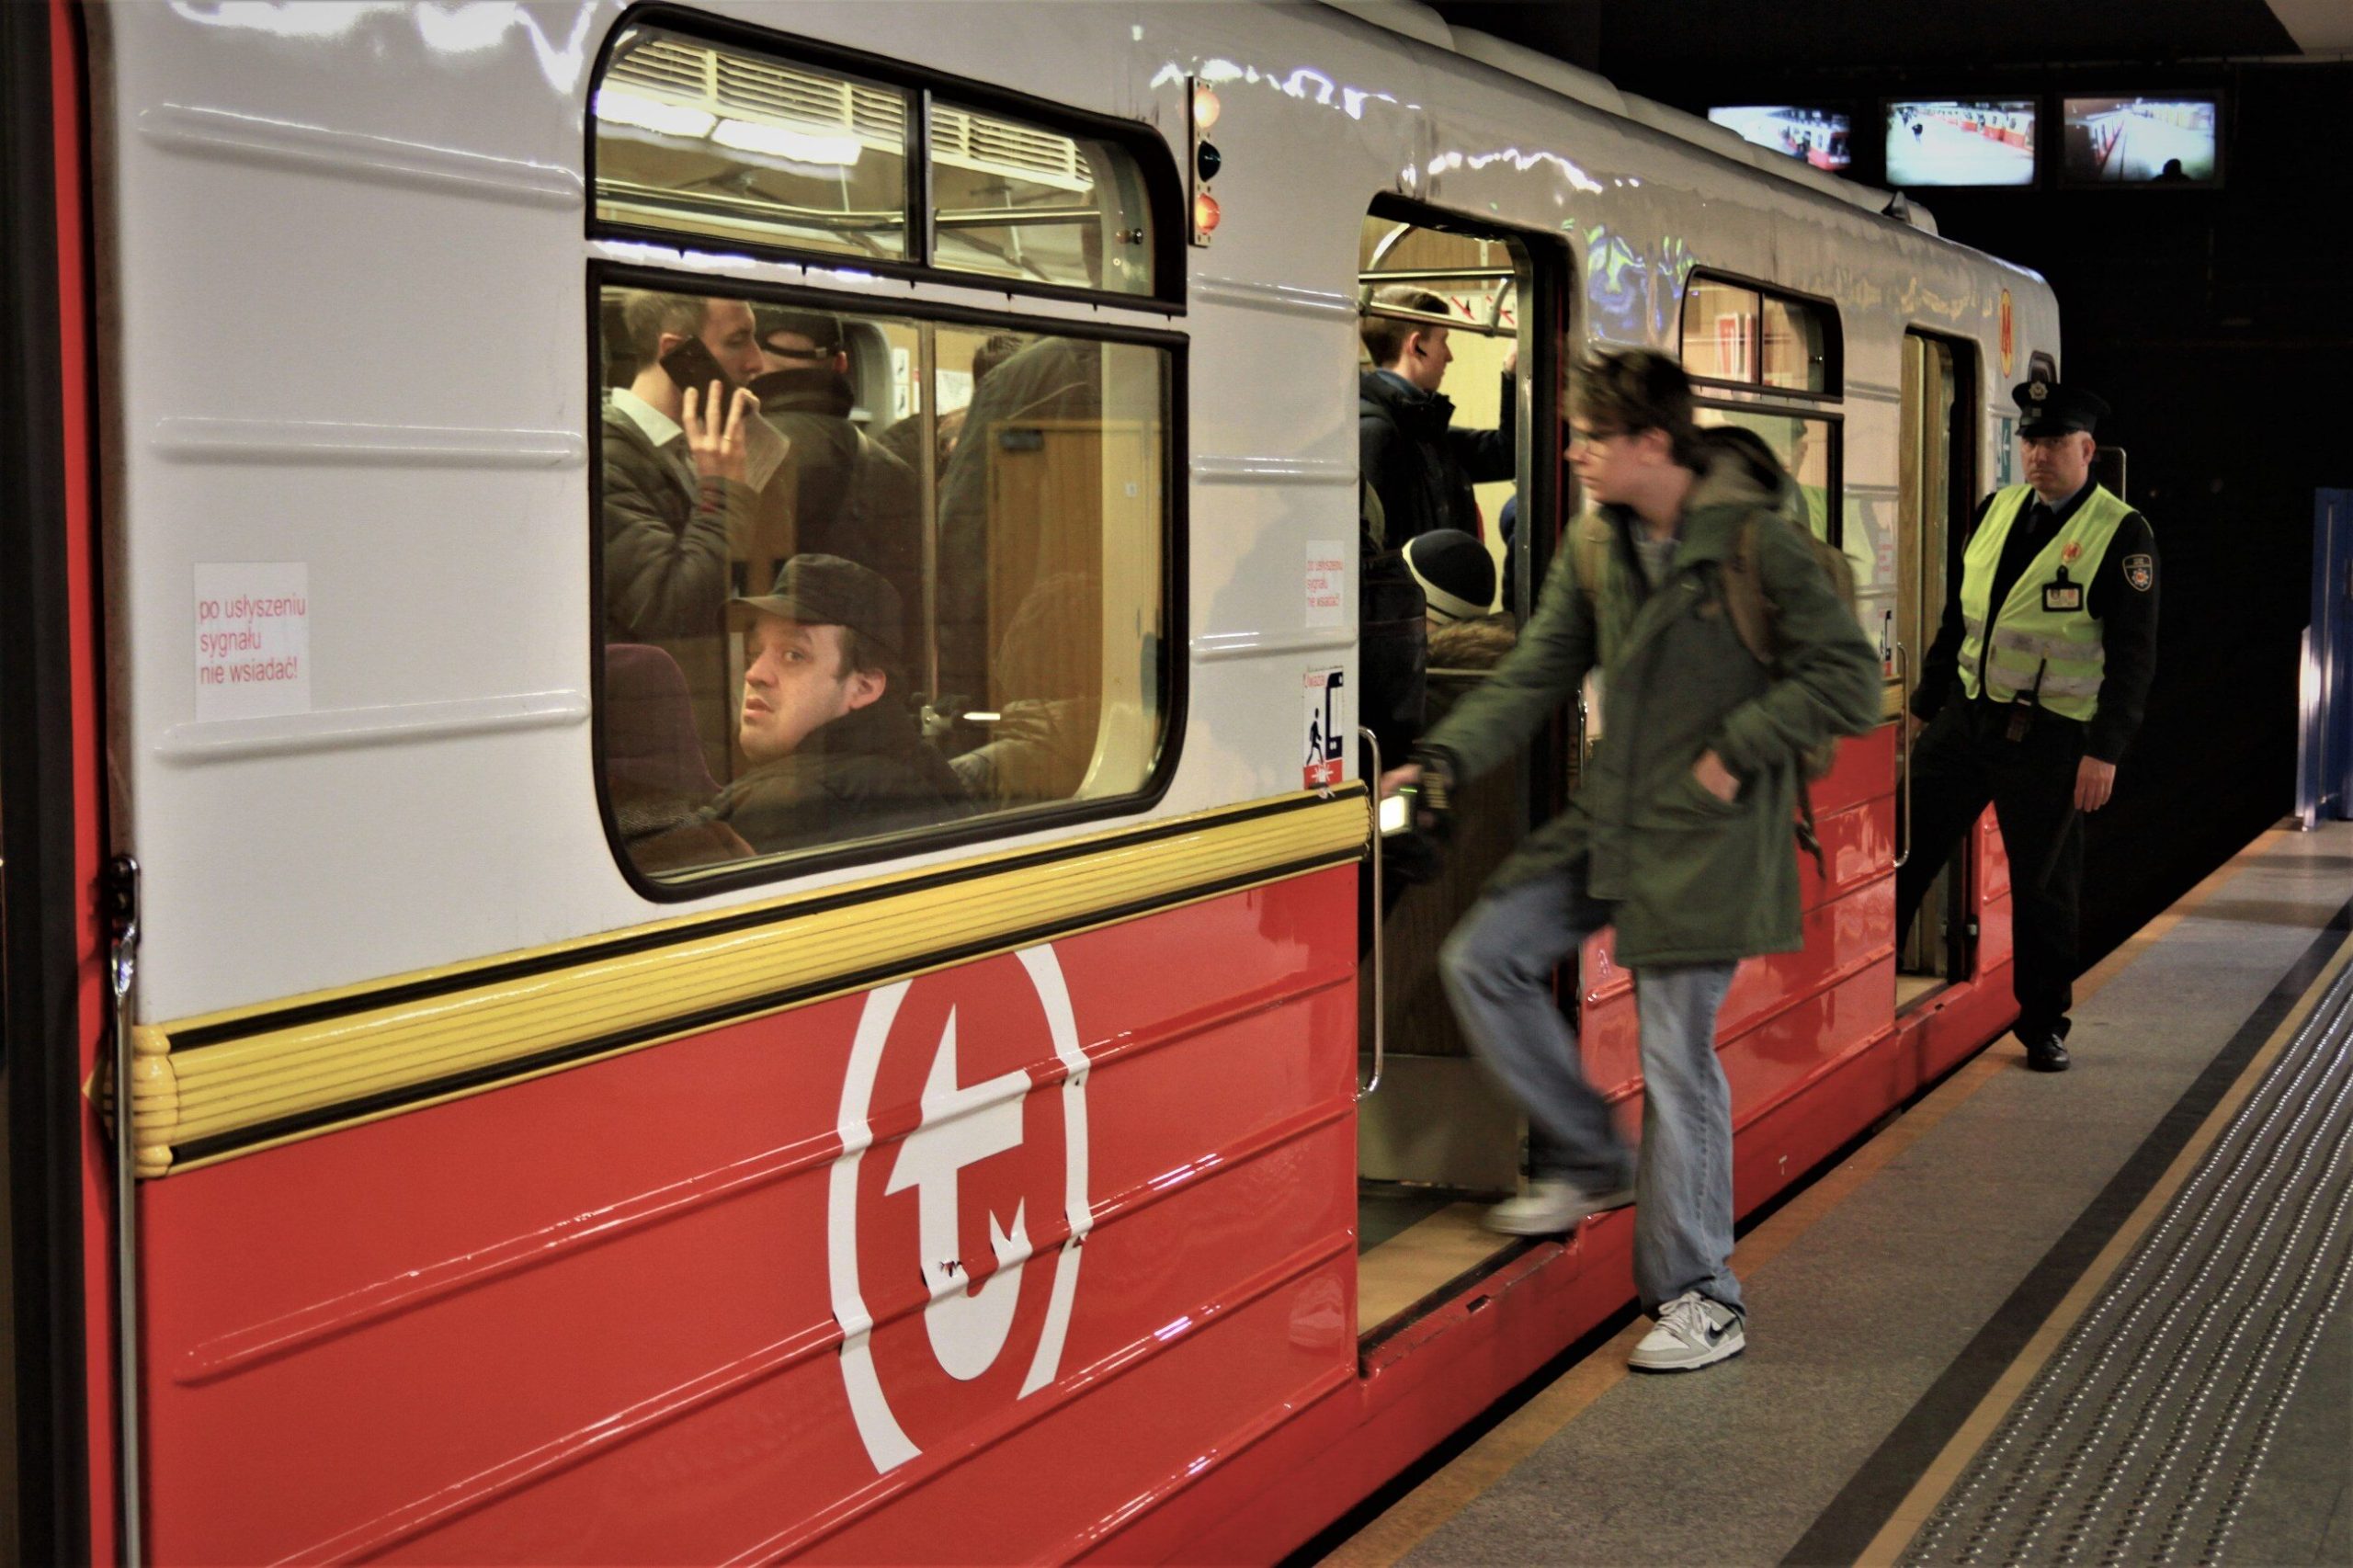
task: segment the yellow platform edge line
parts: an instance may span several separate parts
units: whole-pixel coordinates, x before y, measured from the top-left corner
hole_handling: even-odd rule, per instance
[[[2345,941],[2248,1062],[2147,1194],[1937,1456],[1858,1559],[1859,1568],[1894,1564],[2000,1424],[2204,1159],[2327,990],[2353,959],[2353,941]]]

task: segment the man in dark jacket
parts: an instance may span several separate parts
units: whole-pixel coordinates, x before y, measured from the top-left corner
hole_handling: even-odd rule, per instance
[[[786,562],[769,596],[733,600],[729,613],[748,635],[738,742],[754,767],[722,790],[710,813],[762,854],[803,848],[938,823],[967,812],[967,799],[948,764],[923,741],[916,722],[894,691],[892,631],[902,623],[898,595],[880,574],[836,556],[805,553]]]
[[[750,527],[756,491],[782,456],[782,442],[758,421],[756,400],[741,387],[763,369],[751,308],[744,301],[639,290],[628,297],[621,316],[637,372],[629,386],[613,390],[604,405],[602,527],[605,625],[608,641],[631,642],[717,635],[729,589],[730,553]],[[735,387],[683,388],[661,362],[690,339],[698,339]]]
[[[762,496],[763,507],[780,510],[790,526],[790,553],[822,552],[853,560],[881,574],[898,593],[903,606],[922,604],[922,540],[916,477],[905,463],[863,434],[850,417],[856,402],[843,324],[829,312],[763,305],[756,313],[759,347],[766,369],[752,384],[764,417],[789,443],[790,456]],[[910,626],[893,633],[894,646],[915,647],[918,629]]]
[[[1638,350],[1604,356],[1576,388],[1572,462],[1610,533],[1598,584],[1577,581],[1579,550],[1559,551],[1534,614],[1513,653],[1427,736],[1414,763],[1382,779],[1384,793],[1411,783],[1445,789],[1500,765],[1596,671],[1606,674],[1606,727],[1567,810],[1523,844],[1443,948],[1441,971],[1466,1037],[1515,1094],[1550,1144],[1530,1191],[1491,1212],[1490,1224],[1515,1233],[1563,1233],[1590,1213],[1635,1201],[1635,1283],[1657,1324],[1630,1358],[1639,1370],[1693,1370],[1745,1347],[1745,1307],[1733,1272],[1732,1102],[1715,1049],[1716,1015],[1739,959],[1802,946],[1793,820],[1806,750],[1832,735],[1866,733],[1879,718],[1881,682],[1876,656],[1801,533],[1775,510],[1784,498],[1729,451],[1701,441],[1684,371],[1665,355]],[[1644,1104],[1639,1168],[1618,1138],[1607,1103],[1585,1079],[1552,986],[1554,968],[1602,926],[1616,928],[1616,959],[1636,973]],[[1770,666],[1749,654],[1727,613],[1722,576],[1748,536],[1779,651]]]
[[[1385,533],[1378,542],[1390,551],[1431,528],[1450,528],[1477,536],[1481,528],[1472,485],[1512,479],[1516,474],[1514,355],[1505,361],[1502,415],[1496,430],[1467,431],[1452,428],[1453,403],[1438,390],[1452,358],[1446,324],[1369,312],[1361,322],[1361,337],[1374,368],[1361,373],[1359,383],[1359,449],[1361,476],[1380,498]],[[1373,305],[1433,316],[1447,315],[1445,301],[1416,288],[1394,286],[1375,292]]]

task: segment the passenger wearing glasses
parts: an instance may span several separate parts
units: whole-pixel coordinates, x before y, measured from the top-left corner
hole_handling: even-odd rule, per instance
[[[1880,664],[1803,534],[1779,511],[1787,488],[1695,427],[1688,379],[1670,358],[1637,349],[1601,356],[1574,388],[1573,467],[1608,539],[1602,551],[1562,548],[1516,650],[1381,783],[1383,794],[1418,786],[1427,819],[1453,789],[1506,762],[1595,673],[1605,676],[1603,732],[1569,805],[1508,860],[1441,949],[1441,972],[1462,1030],[1544,1133],[1529,1190],[1490,1211],[1489,1224],[1512,1234],[1563,1234],[1593,1213],[1634,1203],[1634,1282],[1657,1324],[1630,1357],[1637,1370],[1694,1370],[1739,1354],[1746,1339],[1742,1290],[1730,1267],[1733,1221],[1732,1099],[1715,1049],[1716,1016],[1741,958],[1802,947],[1794,815],[1808,751],[1833,735],[1865,733],[1880,717]],[[1616,929],[1615,958],[1635,974],[1644,1128],[1637,1161],[1580,1066],[1577,1040],[1554,998],[1553,971],[1600,928]],[[1728,610],[1723,578],[1734,561],[1752,562],[1773,615],[1775,660],[1752,656]],[[1577,580],[1588,561],[1599,581]]]

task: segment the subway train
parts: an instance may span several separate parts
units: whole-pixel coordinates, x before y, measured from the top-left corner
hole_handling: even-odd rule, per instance
[[[1445,867],[1393,899],[1361,718],[1355,383],[1367,311],[1449,322],[1461,417],[1516,432],[1517,478],[1479,492],[1484,529],[1525,614],[1578,501],[1563,464],[1564,399],[1589,349],[1643,344],[1680,357],[1710,423],[1746,426],[1790,466],[1884,654],[1887,718],[1813,789],[1824,856],[1804,860],[1805,950],[1744,964],[1721,1017],[1743,1212],[1765,1204],[2011,1022],[2008,872],[1989,820],[1901,947],[1893,883],[1909,833],[1898,716],[1976,495],[2009,477],[2008,383],[2058,362],[2058,305],[2038,276],[1938,238],[1927,213],[1405,4],[307,3],[6,6],[9,569],[0,578],[19,1537],[39,1555],[165,1562],[1271,1559],[1297,1547],[1631,1300],[1627,1215],[1540,1241],[1484,1236],[1472,1219],[1521,1176],[1525,1127],[1464,1052],[1434,988],[1435,945],[1495,860],[1561,804],[1608,708],[1596,689],[1477,793]],[[1594,1078],[1639,1118],[1631,984],[1600,937],[1561,983]],[[1433,669],[1433,703],[1483,677]],[[1438,305],[1367,303],[1399,284]]]

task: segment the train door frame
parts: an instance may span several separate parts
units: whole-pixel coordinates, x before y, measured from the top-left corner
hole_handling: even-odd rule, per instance
[[[1564,526],[1564,469],[1561,437],[1567,380],[1576,351],[1574,281],[1583,276],[1575,245],[1557,235],[1383,193],[1369,201],[1364,220],[1505,243],[1512,252],[1519,357],[1515,417],[1519,526],[1509,548],[1517,592],[1505,607],[1525,623]],[[1410,1303],[1370,1319],[1359,1313],[1360,1347],[1369,1348],[1447,1304],[1530,1244],[1504,1236],[1457,1237],[1450,1265],[1427,1260],[1427,1286]],[[1564,803],[1577,733],[1575,713],[1558,716],[1531,744],[1520,783],[1521,837]],[[1515,1119],[1521,1134],[1511,1141],[1507,1159],[1495,1162],[1497,1176],[1507,1164],[1515,1183],[1524,1162],[1524,1121]],[[1359,309],[1365,311],[1378,269],[1358,272]],[[1573,981],[1558,990],[1563,1008],[1574,1012],[1577,989]],[[1388,1065],[1393,1070],[1412,1054],[1396,1051],[1393,1030]],[[1442,283],[1445,278],[1418,272],[1394,281]],[[1375,988],[1359,983],[1360,1006],[1370,1006]],[[1397,1099],[1374,1106],[1375,1117]]]
[[[1907,733],[1909,708],[1927,648],[1933,642],[1951,583],[1957,579],[1968,534],[1967,521],[1980,494],[1983,347],[1969,337],[1907,322],[1901,343],[1907,372],[1915,343],[1948,353],[1951,401],[1947,418],[1944,527],[1939,577],[1932,585],[1927,576],[1930,556],[1915,536],[1926,517],[1925,497],[1915,497],[1915,517],[1898,517],[1899,549],[1919,574],[1916,627],[1898,627],[1902,682],[1895,722]],[[1906,1013],[1975,973],[1978,924],[1973,915],[1979,873],[1971,836],[1965,835],[1921,908],[1936,912],[1938,929],[1898,934],[1898,1014]],[[1910,735],[1902,733],[1895,753],[1899,837],[1895,863],[1901,867],[1911,851]],[[1899,465],[1910,460],[1910,445],[1925,437],[1916,399],[1904,398],[1899,410]],[[1907,998],[1901,994],[1902,976],[1925,972],[1936,981]]]
[[[0,250],[0,379],[13,394],[14,413],[0,426],[0,493],[19,525],[0,530],[0,1009],[5,1009],[6,1182],[8,1301],[6,1496],[8,1556],[28,1562],[91,1560],[113,1555],[108,1448],[104,1212],[82,1085],[100,1028],[97,887],[101,845],[94,429],[85,101],[87,52],[78,10],[57,1],[0,8],[0,176],[15,222]]]

